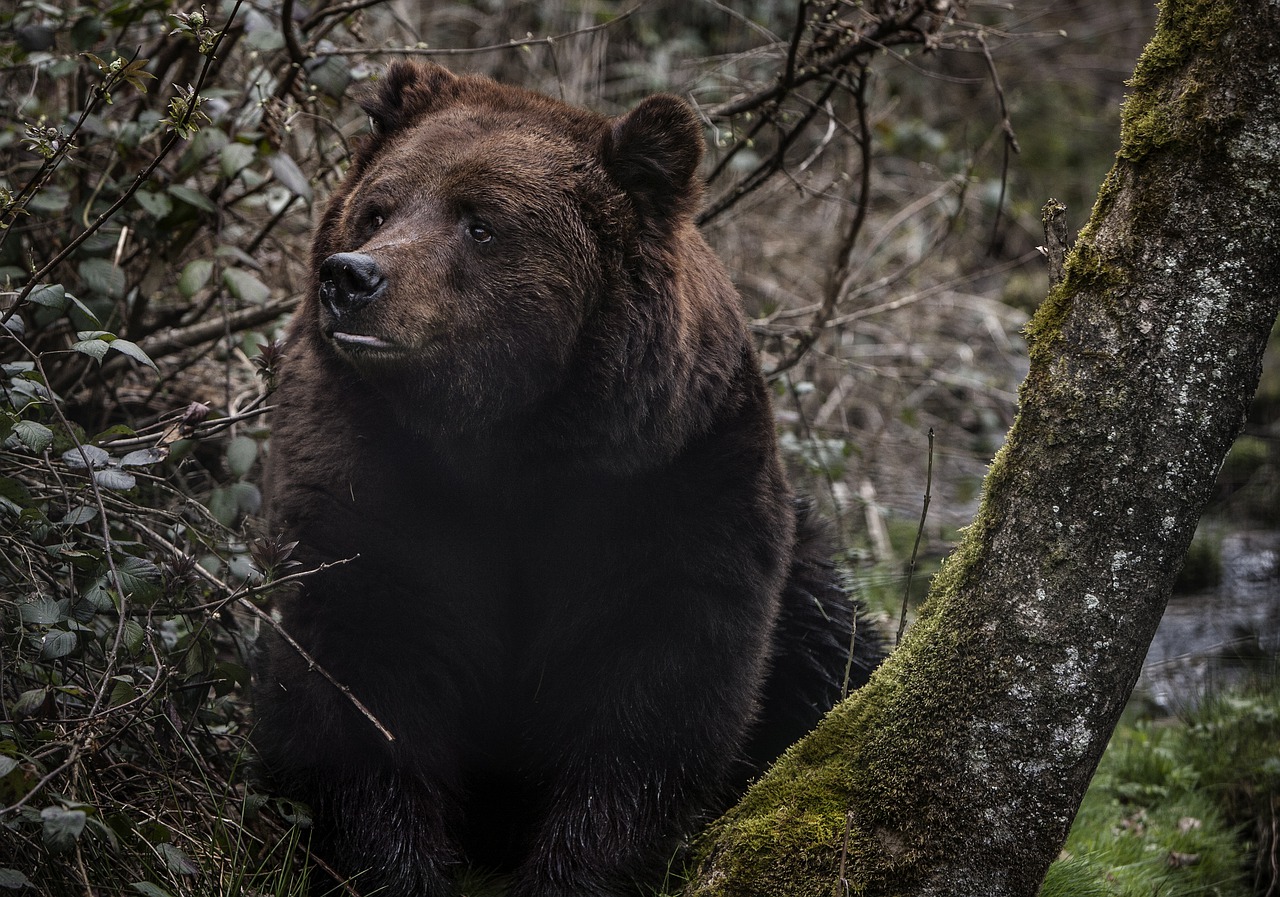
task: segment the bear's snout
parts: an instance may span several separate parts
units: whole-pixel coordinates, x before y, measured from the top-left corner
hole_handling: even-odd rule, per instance
[[[321,265],[319,271],[319,299],[336,319],[358,310],[384,293],[387,285],[387,280],[376,260],[368,255],[360,253],[340,253],[329,256]]]

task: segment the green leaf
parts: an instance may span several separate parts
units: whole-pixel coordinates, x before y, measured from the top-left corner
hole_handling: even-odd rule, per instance
[[[167,192],[175,199],[189,206],[208,213],[217,213],[217,207],[210,199],[192,188],[176,184],[168,187]]]
[[[25,503],[29,500],[30,494],[26,486],[20,481],[16,479],[8,477],[0,477],[0,498],[6,498],[16,503]]]
[[[108,699],[108,707],[116,707],[134,699],[139,693],[133,682],[126,676],[113,677],[114,684]]]
[[[249,555],[237,554],[232,556],[228,564],[228,572],[235,580],[248,580],[254,582],[260,582],[263,578],[254,561]]]
[[[183,875],[195,875],[199,872],[198,868],[182,850],[169,843],[161,843],[156,846],[157,851],[164,860],[170,871]]]
[[[109,343],[100,339],[94,339],[90,340],[82,340],[72,345],[71,350],[91,356],[101,363],[109,348]]]
[[[258,443],[253,438],[241,435],[231,441],[226,450],[227,463],[232,473],[238,477],[244,477],[249,473],[258,455]]]
[[[30,880],[21,872],[17,870],[9,868],[0,868],[0,888],[15,890],[22,888],[33,888],[34,886]]]
[[[93,471],[93,476],[98,485],[103,488],[115,491],[126,491],[135,487],[137,483],[136,478],[131,474],[113,467]]]
[[[47,284],[36,287],[28,296],[28,301],[37,305],[52,308],[60,312],[67,308],[70,300],[62,284]]]
[[[43,839],[46,846],[55,853],[64,852],[73,848],[84,829],[88,815],[82,810],[67,810],[51,806],[43,809],[40,814],[43,825]]]
[[[155,448],[149,448],[132,451],[126,454],[119,462],[122,467],[145,467],[161,462],[168,455],[167,450]]]
[[[224,692],[229,690],[232,685],[238,686],[247,693],[251,685],[251,672],[244,666],[228,661],[220,661],[215,666],[215,674],[219,676],[226,685]]]
[[[78,263],[77,271],[84,282],[93,292],[109,298],[116,299],[123,297],[127,286],[124,271],[107,259],[91,258]]]
[[[59,522],[63,526],[79,526],[87,523],[95,519],[98,512],[96,507],[88,505],[80,505],[69,510]]]
[[[132,556],[126,556],[116,564],[116,568],[126,595],[133,600],[150,601],[159,596],[162,576],[158,567],[148,560]]]
[[[19,764],[17,759],[6,755],[0,755],[0,778],[4,777],[17,768]]]
[[[265,53],[283,48],[285,44],[285,39],[278,28],[259,28],[249,32],[246,38],[246,44],[247,48],[258,53]]]
[[[66,189],[51,185],[46,185],[37,191],[27,205],[27,209],[33,212],[43,213],[51,217],[63,214],[68,208],[70,204],[70,196]]]
[[[92,15],[85,15],[78,19],[73,26],[70,33],[73,47],[80,52],[87,51],[99,40],[103,32],[103,23],[101,19]]]
[[[309,827],[312,823],[311,813],[307,805],[281,798],[275,801],[277,812],[286,823],[303,827]]]
[[[268,796],[255,792],[247,792],[244,797],[244,805],[245,815],[251,818],[256,818],[257,814],[268,802]]]
[[[14,425],[13,432],[23,446],[33,453],[38,454],[43,453],[53,442],[54,434],[49,428],[35,421],[22,420]]]
[[[94,435],[90,441],[100,445],[104,442],[118,438],[132,438],[136,436],[136,431],[124,424],[114,424]]]
[[[110,453],[99,447],[89,443],[69,449],[62,453],[62,459],[69,468],[78,469],[83,469],[87,467],[100,468],[105,466],[110,460]]]
[[[83,598],[89,604],[98,612],[104,612],[111,611],[116,609],[106,578],[100,578],[85,591]]]
[[[206,259],[195,259],[188,263],[184,268],[178,282],[178,287],[184,298],[191,298],[209,283],[213,269],[213,261]]]
[[[162,219],[172,212],[173,203],[169,196],[164,194],[140,189],[135,195],[135,199],[147,214],[156,219]]]
[[[144,897],[174,897],[169,891],[155,884],[148,882],[134,882],[129,886]]]
[[[77,648],[78,640],[74,632],[53,629],[46,632],[42,642],[40,655],[42,659],[49,660],[55,659],[69,655]]]
[[[33,717],[39,714],[42,715],[50,699],[51,693],[48,688],[37,688],[22,693],[16,700],[12,708],[13,717],[20,719]]]
[[[136,344],[131,341],[122,338],[118,338],[110,342],[110,348],[120,352],[132,359],[152,368],[158,372],[158,368],[152,359]]]
[[[336,99],[342,97],[352,80],[350,63],[346,58],[338,56],[328,56],[322,58],[306,72],[308,81],[316,90]]]
[[[96,314],[90,309],[78,298],[72,294],[68,293],[67,296],[72,304],[88,321],[96,326],[102,326]]]
[[[19,617],[21,622],[28,625],[49,626],[66,620],[69,609],[69,604],[46,596],[38,596],[32,600],[18,605]]]
[[[295,161],[287,153],[281,152],[270,157],[269,164],[275,177],[289,190],[309,203],[312,198],[312,190],[308,180]]]
[[[248,514],[254,514],[260,509],[262,502],[261,492],[255,484],[247,482],[237,482],[230,485],[230,490],[239,511]]]
[[[236,246],[229,244],[219,244],[215,249],[215,258],[237,262],[240,266],[255,270],[261,270],[253,256]]]
[[[254,304],[264,304],[270,296],[270,289],[255,276],[247,271],[236,268],[229,268],[224,270],[222,275],[224,283],[233,296],[240,300]]]
[[[127,619],[122,628],[122,644],[130,654],[136,654],[141,648],[145,641],[146,633],[142,626],[133,619]]]
[[[82,626],[88,626],[93,620],[97,613],[97,610],[93,604],[86,600],[82,599],[75,602],[71,608],[71,621]],[[78,629],[72,628],[71,631],[79,631]]]
[[[244,143],[232,142],[223,147],[220,153],[220,169],[223,176],[229,180],[253,163],[256,153],[253,147]]]
[[[236,499],[229,489],[222,487],[215,487],[210,493],[206,505],[213,517],[221,524],[226,527],[230,527],[234,524],[238,511],[238,507]]]

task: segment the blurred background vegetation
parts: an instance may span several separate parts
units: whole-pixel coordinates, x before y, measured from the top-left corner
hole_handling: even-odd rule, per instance
[[[1021,328],[1047,288],[1040,206],[1052,196],[1066,203],[1072,231],[1082,226],[1117,144],[1124,82],[1154,25],[1155,6],[1136,0],[1031,0],[1015,5],[980,2],[924,39],[908,29],[774,104],[747,102],[778,83],[792,57],[821,63],[895,4],[809,3],[804,13],[833,13],[827,25],[807,24],[791,0],[456,2],[376,0],[185,5],[169,0],[18,0],[0,10],[0,703],[0,890],[44,894],[286,894],[306,891],[305,808],[254,789],[248,768],[247,662],[269,585],[296,573],[260,520],[259,466],[268,446],[270,393],[283,325],[306,284],[309,231],[365,122],[351,98],[393,58],[414,53],[616,114],[652,91],[676,92],[697,104],[708,127],[706,234],[736,278],[777,396],[779,427],[794,474],[836,520],[853,590],[894,627],[913,562],[912,602],[976,506],[983,471],[1011,422],[1026,360]],[[1200,676],[1181,693],[1150,700],[1147,717],[1185,708],[1209,732],[1249,733],[1229,748],[1207,736],[1178,742],[1162,721],[1126,731],[1080,817],[1094,820],[1050,877],[1062,893],[1275,893],[1274,859],[1280,704],[1273,691],[1195,707],[1212,682]],[[1253,583],[1241,631],[1172,652],[1201,664],[1227,641],[1266,674],[1275,668],[1280,369],[1273,346],[1248,426],[1221,472],[1219,492],[1183,578],[1193,619],[1207,616],[1228,580]],[[1253,762],[1223,765],[1214,745]],[[925,489],[930,507],[915,551]]]

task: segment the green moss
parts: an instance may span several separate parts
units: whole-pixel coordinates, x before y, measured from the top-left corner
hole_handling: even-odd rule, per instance
[[[1218,133],[1239,116],[1236,109],[1208,90],[1196,73],[1201,67],[1214,65],[1213,57],[1235,17],[1235,0],[1164,0],[1156,33],[1141,58],[1131,82],[1133,91],[1125,105],[1122,118],[1122,145],[1118,154],[1121,164],[1111,170],[1100,189],[1089,220],[1067,258],[1062,282],[1054,286],[1027,326],[1026,333],[1033,362],[1046,358],[1073,302],[1083,295],[1100,298],[1126,282],[1113,257],[1122,246],[1106,252],[1099,243],[1099,229],[1126,183],[1126,162],[1133,162],[1157,150],[1196,144],[1212,133]],[[1126,216],[1133,222],[1144,220],[1141,208],[1130,208]],[[1130,202],[1159,201],[1159,197],[1130,197]]]
[[[1215,59],[1236,16],[1236,0],[1163,0],[1154,37],[1138,62],[1131,84],[1134,90],[1123,109],[1121,158],[1134,161],[1158,150],[1198,141],[1207,131],[1219,131],[1239,114],[1221,96],[1206,89],[1200,74],[1217,65]]]
[[[1081,232],[1065,261],[1062,281],[1054,285],[1024,329],[1032,362],[1046,361],[1073,303],[1083,296],[1100,297],[1125,284],[1126,280],[1123,270],[1097,243],[1097,231],[1119,189],[1119,178],[1114,168],[1101,188],[1089,222]]]
[[[934,844],[913,844],[902,834],[898,820],[930,816],[931,790],[921,777],[934,777],[911,759],[936,755],[938,746],[950,741],[946,717],[957,698],[953,691],[958,680],[979,691],[992,670],[977,658],[967,671],[962,664],[964,634],[944,622],[943,615],[980,556],[991,512],[985,507],[935,579],[929,603],[899,650],[881,667],[871,683],[828,715],[813,734],[787,752],[734,809],[708,831],[695,849],[701,862],[713,859],[724,876],[688,894],[822,895],[836,892],[840,857],[874,888],[895,890],[907,887],[912,867],[921,855],[937,852]],[[911,689],[937,688],[908,703],[900,699],[909,682]],[[999,488],[1002,455],[997,455],[987,488]],[[810,873],[804,881],[795,879],[795,869],[830,871]],[[856,817],[851,821],[849,795],[856,795]],[[912,648],[921,639],[930,644],[927,653]]]

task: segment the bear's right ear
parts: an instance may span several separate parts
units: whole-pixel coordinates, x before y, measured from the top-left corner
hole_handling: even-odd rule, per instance
[[[632,111],[614,120],[605,133],[602,148],[604,164],[617,182],[631,197],[641,215],[651,220],[668,221],[693,211],[701,199],[701,185],[696,176],[703,153],[703,137],[700,123],[690,105],[680,98],[669,95],[654,95],[645,99]]]
[[[458,78],[452,72],[436,64],[398,61],[392,63],[379,81],[375,92],[361,101],[360,105],[369,117],[375,136],[384,136],[408,127],[421,115],[448,102],[455,97]]]

